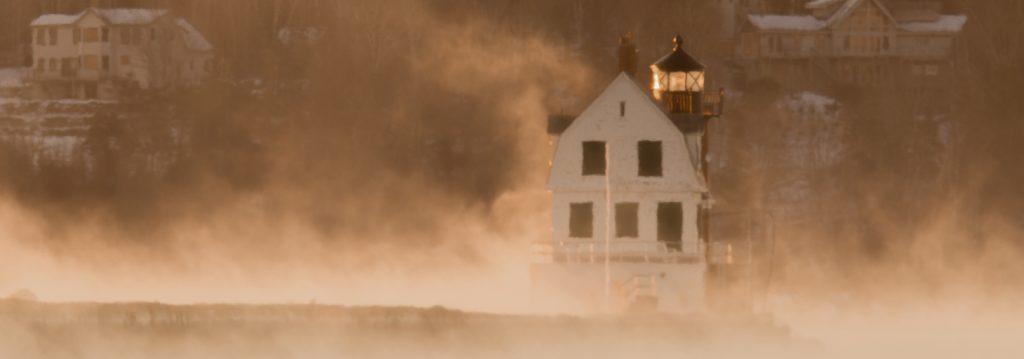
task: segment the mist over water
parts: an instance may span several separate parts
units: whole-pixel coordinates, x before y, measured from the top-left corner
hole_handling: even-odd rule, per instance
[[[85,110],[90,128],[70,159],[36,158],[32,149],[7,140],[0,147],[0,297],[27,288],[45,302],[278,303],[432,307],[505,314],[536,313],[529,282],[530,243],[550,237],[549,197],[545,185],[552,146],[543,122],[549,113],[577,114],[614,76],[615,38],[628,31],[635,31],[644,64],[668,50],[670,36],[682,31],[697,55],[721,69],[730,49],[715,29],[716,8],[705,1],[573,1],[564,3],[485,1],[210,1],[192,0],[169,5],[206,33],[225,59],[219,79],[188,93],[138,98]],[[911,125],[935,101],[899,91],[831,91],[842,107],[837,116],[843,158],[796,175],[808,180],[810,199],[781,204],[777,194],[797,172],[780,164],[783,133],[802,130],[792,113],[774,110],[789,93],[767,85],[722,83],[736,97],[716,134],[713,191],[725,208],[760,208],[778,213],[777,233],[772,280],[754,293],[756,329],[750,335],[732,336],[727,323],[738,314],[685,317],[660,333],[656,324],[562,323],[544,331],[541,324],[489,324],[369,330],[314,327],[249,328],[231,335],[221,328],[144,335],[116,328],[94,333],[78,327],[51,329],[4,323],[0,327],[0,357],[334,357],[347,354],[369,357],[445,356],[450,349],[470,357],[622,357],[640,352],[660,358],[683,352],[716,357],[1014,357],[1021,354],[1022,311],[1024,167],[1016,165],[1021,130],[1019,94],[1024,88],[1019,65],[1022,6],[1016,1],[950,2],[947,7],[971,17],[958,50],[965,70],[952,78],[965,89],[946,113],[925,116],[956,124],[950,158],[930,154],[937,130]],[[76,12],[85,2],[11,0],[0,6],[11,21],[0,24],[0,54],[16,54],[25,23],[44,11]],[[310,48],[280,44],[277,28],[319,29],[325,37]],[[189,139],[176,147],[160,147],[173,133]],[[0,56],[2,67],[21,66],[16,55]],[[368,343],[401,342],[392,352]],[[324,344],[345,337],[348,351]],[[152,166],[153,158],[168,158],[167,165]]]

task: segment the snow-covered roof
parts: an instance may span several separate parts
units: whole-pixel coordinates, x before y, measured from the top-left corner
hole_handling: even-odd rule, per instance
[[[816,9],[826,7],[837,3],[845,0],[810,0],[805,6],[806,8],[811,9]]]
[[[840,1],[845,1],[826,21],[810,15],[748,15],[750,22],[756,27],[763,30],[780,30],[813,31],[821,30],[839,23],[849,16],[851,12],[866,1],[874,1],[876,5],[884,15],[903,30],[911,32],[960,32],[967,21],[967,15],[940,15],[937,21],[919,22],[898,22],[891,14],[888,9],[876,0],[813,0],[806,5],[806,7],[821,7],[831,4],[836,4]]]
[[[91,8],[74,15],[60,14],[46,14],[39,17],[32,21],[31,26],[55,26],[70,25],[76,22],[87,12],[92,11],[112,25],[143,25],[152,23],[161,17],[167,14],[167,10],[155,9],[137,9],[125,8],[103,9]]]
[[[967,15],[941,15],[938,20],[931,22],[909,22],[901,24],[900,26],[903,30],[911,32],[960,32],[967,21]]]
[[[105,19],[112,24],[119,25],[139,25],[150,24],[166,14],[167,10],[153,9],[140,9],[117,8],[113,9],[93,9],[97,14]]]
[[[895,19],[884,5],[877,0],[844,0],[846,1],[827,21],[828,26],[833,26],[849,16],[852,11],[854,10],[865,1],[872,1],[878,8],[891,22],[896,23]]]
[[[180,18],[176,20],[177,27],[178,25],[182,31],[182,37],[185,45],[189,50],[198,51],[209,51],[213,49],[213,47],[201,33],[191,24],[187,20]]]
[[[824,29],[827,24],[813,16],[808,15],[804,16],[792,15],[747,15],[752,24],[760,29],[767,30],[791,30],[812,31]]]
[[[30,23],[30,26],[53,26],[68,25],[72,24],[77,21],[81,14],[82,13],[74,15],[60,14],[46,14],[42,15],[35,19]]]
[[[315,27],[299,28],[286,28],[279,29],[278,34],[278,38],[281,43],[287,45],[294,43],[302,43],[312,45],[317,43],[324,37],[324,30]]]

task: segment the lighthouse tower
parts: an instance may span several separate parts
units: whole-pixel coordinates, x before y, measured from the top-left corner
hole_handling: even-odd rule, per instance
[[[552,237],[535,247],[536,259],[531,268],[535,299],[539,305],[551,305],[560,310],[578,312],[610,312],[633,310],[684,312],[704,309],[707,238],[706,212],[710,197],[706,161],[708,120],[718,115],[720,102],[709,103],[704,94],[704,66],[685,52],[682,37],[676,36],[674,50],[651,66],[652,79],[647,86],[636,76],[636,50],[630,38],[623,38],[620,48],[620,73],[579,116],[551,116],[548,130],[555,144],[548,186],[552,196]]]

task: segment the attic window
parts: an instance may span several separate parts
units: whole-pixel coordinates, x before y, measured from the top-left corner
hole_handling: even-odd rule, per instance
[[[638,144],[638,165],[639,163],[638,175],[644,177],[659,177],[663,175],[662,164],[662,142],[658,141],[640,141]]]
[[[626,112],[626,103],[625,101],[621,101],[620,104],[620,117],[624,117]]]
[[[582,175],[604,175],[606,172],[606,144],[602,141],[584,141],[582,148],[583,152],[582,171]]]
[[[593,203],[570,203],[569,230],[569,237],[574,238],[591,238],[593,235]]]

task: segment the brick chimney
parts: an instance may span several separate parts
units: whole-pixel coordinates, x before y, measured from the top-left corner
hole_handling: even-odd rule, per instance
[[[638,69],[638,50],[633,40],[633,35],[631,32],[620,38],[620,43],[618,53],[619,72],[624,72],[634,77],[636,77]]]

